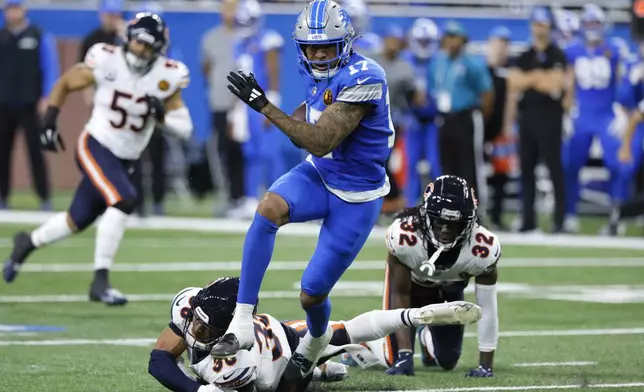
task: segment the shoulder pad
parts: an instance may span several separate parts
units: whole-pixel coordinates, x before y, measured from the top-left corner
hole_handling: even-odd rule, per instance
[[[254,351],[240,350],[235,357],[224,359],[216,359],[209,355],[200,362],[191,366],[202,379],[210,384],[214,384],[220,387],[235,390],[248,384],[255,380],[257,376],[256,374],[257,362],[254,358]]]
[[[483,264],[490,268],[496,265],[501,256],[501,246],[498,237],[493,233],[484,227],[482,226],[475,226],[472,231],[470,244],[469,244],[472,256]]]
[[[182,290],[174,297],[171,303],[170,315],[171,317],[171,324],[172,324],[182,331],[185,325],[185,320],[187,316],[187,313],[190,309],[192,299],[202,289],[197,287],[190,287]]]
[[[358,57],[357,61],[353,61],[346,66],[345,70],[341,76],[341,80],[338,87],[339,92],[336,101],[355,103],[374,103],[381,99],[386,92],[387,85],[384,72],[380,66],[371,59]]]
[[[169,78],[169,82],[170,86],[169,90],[172,93],[187,88],[190,82],[190,73],[188,67],[182,62],[168,58],[162,58],[163,64],[163,74]]]
[[[241,367],[228,370],[225,370],[222,375],[215,383],[218,386],[235,390],[239,388],[249,384],[256,379],[256,366],[252,366],[248,367]]]
[[[416,228],[411,223],[411,218],[407,218],[403,219],[396,219],[388,228],[386,234],[386,244],[390,254],[399,258],[403,258],[411,253],[412,249],[422,245],[422,241],[418,236]]]
[[[260,46],[263,51],[269,51],[275,49],[280,49],[284,44],[284,39],[280,34],[273,30],[265,30],[260,42]]]
[[[93,70],[98,68],[107,63],[116,52],[119,49],[116,46],[103,43],[99,43],[92,46],[88,51],[85,56],[84,60],[84,64],[89,68]]]

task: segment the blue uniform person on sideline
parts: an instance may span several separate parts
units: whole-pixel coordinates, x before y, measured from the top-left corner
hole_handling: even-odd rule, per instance
[[[443,30],[443,49],[435,55],[430,65],[427,79],[430,93],[437,106],[439,114],[437,121],[439,129],[438,135],[442,172],[447,175],[455,175],[465,179],[468,183],[473,185],[481,205],[479,209],[484,215],[487,198],[487,188],[483,168],[484,119],[489,118],[493,108],[493,88],[492,79],[484,62],[465,51],[465,46],[468,40],[466,31],[460,23],[452,20],[447,22]]]
[[[428,81],[428,71],[431,61],[439,50],[440,42],[440,33],[438,28],[432,20],[425,18],[418,18],[414,22],[408,34],[409,50],[404,52],[402,57],[412,65],[416,73],[417,94],[422,94],[411,102],[411,116],[409,126],[405,135],[405,143],[408,166],[408,175],[405,190],[405,196],[408,208],[415,206],[423,193],[421,176],[418,170],[419,162],[424,159],[429,162],[430,170],[430,178],[436,178],[442,175],[438,143],[438,132],[435,122],[437,111],[435,102],[427,91]]]
[[[43,32],[28,20],[21,0],[5,0],[4,5],[5,26],[0,29],[0,210],[8,208],[11,179],[11,157],[17,128],[22,127],[25,133],[29,154],[33,180],[35,189],[41,201],[41,209],[51,210],[48,172],[40,146],[37,120],[39,109],[44,108],[44,103],[55,83],[59,73],[59,63],[55,39],[52,35]]]
[[[263,198],[246,236],[242,259],[241,279],[235,316],[225,335],[213,348],[212,356],[222,358],[234,356],[239,350],[250,347],[254,341],[253,313],[263,278],[271,259],[278,228],[290,222],[323,221],[317,247],[302,277],[300,301],[307,314],[308,333],[300,342],[286,368],[283,381],[295,389],[311,374],[317,361],[333,335],[328,323],[331,312],[331,303],[327,296],[362,248],[378,218],[385,195],[389,192],[390,186],[384,167],[394,144],[394,129],[390,115],[389,95],[385,72],[376,62],[353,51],[351,45],[355,33],[346,12],[332,0],[316,0],[307,5],[297,18],[294,36],[305,81],[306,100],[293,117],[287,115],[269,101],[255,78],[240,71],[229,74],[229,89],[239,98],[271,121],[295,143],[311,153],[307,159],[276,181]],[[301,114],[305,108],[306,122]]]

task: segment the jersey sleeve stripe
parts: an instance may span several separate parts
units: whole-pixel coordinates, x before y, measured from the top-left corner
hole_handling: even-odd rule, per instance
[[[184,338],[183,331],[182,331],[171,321],[168,325],[171,330],[178,336],[181,338]]]
[[[381,99],[383,87],[382,83],[375,83],[377,84],[358,85],[346,87],[338,94],[337,101],[350,102],[362,102]]]

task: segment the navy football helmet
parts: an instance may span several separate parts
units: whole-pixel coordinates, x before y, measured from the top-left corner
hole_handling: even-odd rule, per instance
[[[436,247],[441,247],[446,250],[457,247],[468,238],[476,221],[477,202],[473,189],[469,187],[466,181],[459,177],[451,175],[445,175],[439,177],[427,186],[424,195],[424,200],[420,213],[426,217],[428,236],[432,245]]]
[[[142,12],[135,15],[135,19],[128,24],[126,31],[126,39],[124,45],[124,51],[127,63],[132,70],[138,73],[144,73],[148,71],[160,55],[164,54],[169,43],[168,31],[164,21],[158,14],[150,12]]]
[[[236,306],[239,283],[239,277],[224,277],[210,283],[200,291],[198,293],[191,302],[191,306],[186,318],[186,323],[183,331],[189,348],[201,350],[209,350],[216,344],[226,331],[233,317]],[[256,304],[255,311],[258,309]]]

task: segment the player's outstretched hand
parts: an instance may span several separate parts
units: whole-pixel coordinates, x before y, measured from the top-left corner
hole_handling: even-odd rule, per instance
[[[164,105],[162,101],[158,98],[150,95],[146,95],[145,98],[149,108],[151,114],[159,123],[163,123],[165,118],[166,110]]]
[[[413,352],[404,352],[403,353],[399,353],[398,358],[395,364],[386,370],[386,374],[391,375],[399,375],[414,376]]]
[[[256,111],[259,112],[269,103],[264,91],[259,85],[254,76],[253,73],[247,75],[242,71],[240,70],[236,72],[230,72],[227,78],[230,83],[227,88],[240,99]]]
[[[59,110],[58,108],[48,107],[42,121],[41,129],[39,130],[41,147],[45,150],[56,152],[65,151],[65,145],[63,140],[57,129],[56,123]]]
[[[480,367],[471,370],[465,375],[466,377],[485,378],[492,378],[494,375],[492,369],[481,366],[478,366]]]

